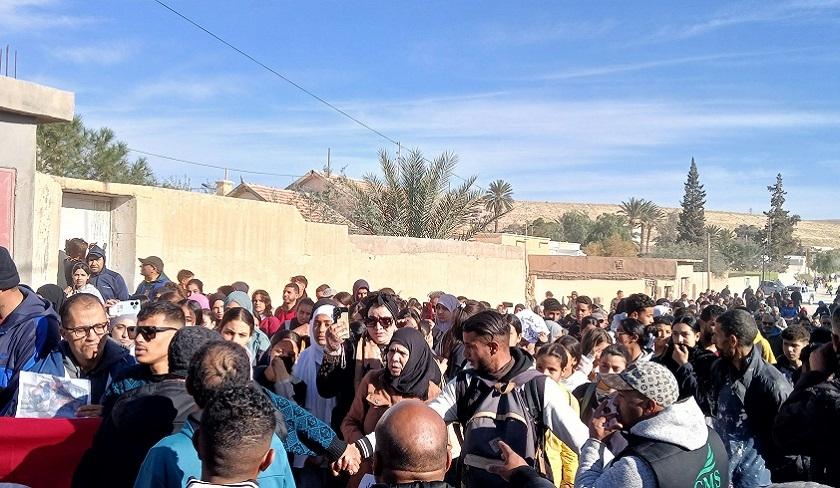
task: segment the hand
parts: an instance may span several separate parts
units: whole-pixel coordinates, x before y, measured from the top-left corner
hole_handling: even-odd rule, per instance
[[[70,286],[69,286],[64,289],[64,291],[65,295],[69,296],[72,294],[73,290],[74,289]]]
[[[809,358],[810,371],[817,371],[829,374],[833,373],[837,367],[837,356],[832,343],[826,343],[812,352]]]
[[[621,429],[622,425],[617,421],[614,414],[607,412],[611,399],[607,399],[597,407],[593,415],[590,426],[590,437],[595,439],[601,441],[613,433]]]
[[[509,481],[512,471],[522,466],[527,466],[526,461],[509,447],[507,444],[500,440],[497,443],[499,448],[503,463],[487,465],[488,472],[498,475],[507,481]]]
[[[683,344],[675,344],[672,356],[673,360],[680,366],[682,366],[688,363],[689,355],[689,349],[687,345]]]
[[[90,405],[85,405],[81,406],[76,410],[75,415],[76,417],[80,418],[97,417],[101,416],[103,409],[103,405],[92,404]]]
[[[342,471],[346,471],[351,475],[355,474],[358,470],[361,462],[361,454],[355,444],[348,444],[347,447],[341,457],[337,461],[332,464],[332,470],[335,472]]]
[[[341,350],[342,342],[341,338],[337,335],[333,327],[328,327],[326,333],[326,342],[325,348],[328,353],[335,355]]]
[[[544,332],[540,332],[538,335],[538,341],[541,343],[545,343],[549,342],[549,336]]]
[[[106,308],[110,307],[120,302],[118,301],[120,300],[116,299],[113,298],[108,300],[105,303]]]
[[[272,371],[273,380],[266,375],[267,379],[271,381],[276,382],[288,380],[290,375],[288,371],[285,363],[282,356],[277,355],[271,361],[270,367],[266,370],[271,369]]]

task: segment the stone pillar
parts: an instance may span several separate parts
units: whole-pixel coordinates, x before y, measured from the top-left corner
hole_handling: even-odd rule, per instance
[[[74,94],[37,84],[0,76],[0,245],[9,246],[23,282],[32,283],[36,221],[40,218],[35,212],[36,131],[38,124],[72,120],[74,113]]]

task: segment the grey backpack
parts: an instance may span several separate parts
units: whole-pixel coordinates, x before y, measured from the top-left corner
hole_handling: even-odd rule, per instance
[[[544,374],[532,369],[519,374],[506,383],[498,383],[474,375],[468,385],[465,372],[461,372],[456,379],[456,413],[463,432],[462,454],[458,464],[460,485],[470,488],[508,485],[501,478],[482,469],[463,464],[464,456],[468,454],[502,460],[496,441],[501,439],[545,477],[552,481],[551,471],[545,451],[545,426],[543,420],[542,401],[546,378]]]

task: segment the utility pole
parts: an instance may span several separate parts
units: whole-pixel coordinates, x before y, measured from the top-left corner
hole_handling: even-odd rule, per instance
[[[328,178],[331,174],[331,148],[328,147],[327,159],[326,168],[326,175]]]

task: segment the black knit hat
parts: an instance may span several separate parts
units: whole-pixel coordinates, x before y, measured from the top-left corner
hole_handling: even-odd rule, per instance
[[[188,370],[190,361],[193,355],[205,344],[214,340],[220,340],[221,336],[214,330],[206,328],[202,326],[189,326],[181,329],[175,333],[169,346],[168,352],[169,374],[180,377],[185,378]]]
[[[20,278],[15,264],[10,255],[9,251],[4,247],[0,246],[0,290],[6,290],[14,288],[20,284]]]

